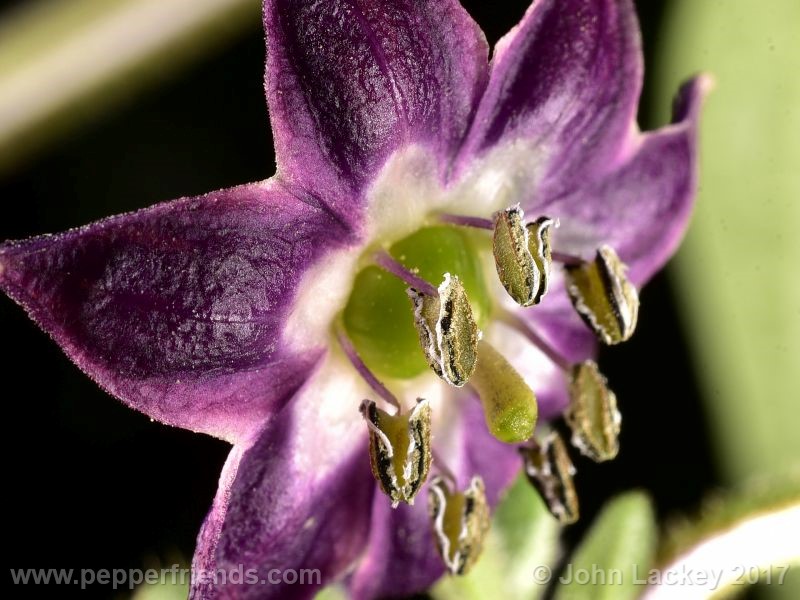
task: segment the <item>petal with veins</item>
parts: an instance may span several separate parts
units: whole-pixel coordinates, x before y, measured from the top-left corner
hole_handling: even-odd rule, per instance
[[[306,378],[324,350],[319,345],[298,353],[282,339],[287,313],[291,310],[301,277],[322,256],[340,246],[346,238],[337,221],[326,212],[297,199],[271,181],[239,187],[158,205],[135,213],[115,217],[55,236],[46,236],[0,245],[0,288],[22,305],[39,325],[55,339],[73,361],[104,388],[130,406],[158,420],[235,441],[254,430],[282,406]]]
[[[256,436],[234,448],[221,480],[217,496],[198,539],[193,565],[196,572],[207,576],[194,582],[191,598],[207,600],[224,598],[293,600],[312,597],[320,586],[331,582],[357,558],[367,541],[370,508],[376,488],[370,471],[366,432],[358,412],[358,399],[369,393],[364,384],[352,376],[343,357],[332,353],[286,407]],[[212,579],[213,572],[234,572],[240,568],[266,584],[239,585]],[[291,570],[313,576],[308,570],[318,570],[319,579],[302,585],[284,582],[281,577]]]
[[[328,0],[322,3],[297,0],[265,0],[264,19],[268,49],[266,88],[275,139],[279,176],[327,201],[343,218],[356,222],[363,198],[362,194],[392,152],[415,141],[431,148],[437,156],[441,176],[463,135],[486,83],[488,47],[482,32],[456,0]]]

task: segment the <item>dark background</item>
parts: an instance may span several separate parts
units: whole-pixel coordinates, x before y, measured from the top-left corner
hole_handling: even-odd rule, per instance
[[[0,297],[1,366],[5,471],[5,543],[11,568],[139,568],[190,560],[197,532],[215,492],[218,475],[229,447],[221,441],[154,423],[106,395],[65,358],[61,351],[5,296]],[[215,55],[174,76],[70,136],[0,180],[0,240],[68,229],[114,213],[132,210],[175,197],[196,194],[269,176],[275,164],[262,84],[264,53],[262,34],[256,27]],[[574,542],[604,501],[619,491],[641,486],[653,495],[661,517],[695,509],[702,496],[720,482],[710,451],[706,420],[667,273],[662,273],[643,291],[639,329],[631,342],[600,354],[601,367],[619,396],[624,419],[619,459],[603,466],[580,461],[578,482],[584,518],[568,531],[567,540]],[[463,2],[493,43],[522,17],[527,0],[505,0],[501,10],[484,1],[471,0]],[[649,68],[666,1],[637,1]],[[650,120],[649,78],[646,82],[639,122],[647,129],[661,125]],[[109,590],[95,585],[83,597],[115,597]],[[13,597],[41,595],[32,587],[14,589]]]

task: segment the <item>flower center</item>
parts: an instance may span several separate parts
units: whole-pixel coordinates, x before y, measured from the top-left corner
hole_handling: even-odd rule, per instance
[[[420,347],[419,336],[415,327],[407,290],[408,284],[374,264],[365,267],[356,275],[353,288],[342,315],[345,329],[353,344],[367,366],[377,375],[398,379],[409,379],[419,375],[429,368]],[[450,226],[432,226],[423,228],[393,244],[387,250],[391,257],[423,280],[438,286],[447,272],[457,276],[464,286],[472,308],[473,315],[479,327],[487,325],[491,311],[491,303],[484,276],[480,252],[488,248],[488,243],[480,233]]]
[[[368,248],[341,316],[336,322],[336,338],[353,367],[384,403],[390,406],[389,413],[371,399],[362,400],[361,411],[369,429],[371,466],[377,482],[396,507],[401,501],[412,505],[432,466],[450,481],[447,485],[439,476],[430,486],[429,505],[439,551],[451,573],[463,574],[478,556],[487,527],[488,513],[482,479],[476,474],[467,490],[458,487],[459,481],[433,448],[432,415],[438,408],[419,397],[415,407],[407,411],[408,401],[397,397],[381,380],[411,380],[429,369],[454,390],[468,385],[480,400],[489,432],[500,441],[518,445],[529,481],[539,490],[553,515],[565,525],[578,519],[578,502],[573,483],[574,467],[558,429],[569,427],[572,445],[584,455],[600,463],[617,455],[620,418],[616,398],[592,360],[573,365],[546,342],[518,312],[535,309],[548,292],[553,261],[562,263],[567,292],[576,311],[604,344],[615,344],[630,338],[638,316],[638,293],[626,276],[626,267],[611,247],[601,246],[592,262],[551,248],[551,232],[558,222],[543,215],[529,221],[518,204],[495,213],[491,219],[446,214],[433,217],[428,225],[389,246]],[[513,329],[562,371],[571,402],[558,428],[546,427],[541,443],[534,438],[539,406],[533,390],[504,354],[484,339],[480,328],[492,326],[491,319]],[[514,301],[512,309],[490,297],[488,278],[496,276],[498,283],[493,288]],[[495,336],[498,347],[506,341]]]

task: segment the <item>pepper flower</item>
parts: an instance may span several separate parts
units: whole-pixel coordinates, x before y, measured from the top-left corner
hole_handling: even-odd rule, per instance
[[[565,418],[572,430],[572,446],[601,461],[614,456],[620,423],[615,398],[593,362],[597,340],[612,344],[628,338],[635,327],[639,289],[672,255],[687,225],[694,196],[697,118],[707,79],[689,80],[677,95],[673,124],[651,133],[640,133],[634,121],[643,74],[640,36],[632,0],[537,0],[490,54],[484,34],[456,0],[264,0],[263,17],[267,43],[266,92],[276,149],[277,172],[269,179],[116,216],[64,233],[0,245],[0,289],[21,305],[84,372],[120,401],[164,423],[215,436],[232,444],[215,499],[197,540],[192,598],[307,598],[321,585],[342,580],[354,599],[422,592],[446,571],[462,573],[477,559],[491,510],[523,465],[556,515],[576,515],[567,445],[546,424]],[[274,584],[276,571],[318,569],[317,585]],[[256,573],[259,583],[207,576],[239,568]]]

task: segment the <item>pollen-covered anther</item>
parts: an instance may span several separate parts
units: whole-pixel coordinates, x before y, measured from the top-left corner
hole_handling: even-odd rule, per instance
[[[520,452],[523,458],[525,472],[529,481],[539,492],[547,505],[550,512],[559,522],[565,525],[575,523],[579,517],[579,510],[578,499],[573,480],[576,471],[567,451],[566,446],[561,437],[556,431],[552,431],[544,439],[542,443],[520,448]]]
[[[621,415],[618,409],[616,396],[608,387],[606,378],[599,372],[597,364],[593,361],[589,360],[574,366],[570,374],[569,390],[571,401],[564,417],[572,432],[572,444],[584,455],[598,463],[615,458],[619,450],[619,435],[621,423]]]
[[[565,266],[568,293],[575,308],[586,323],[593,329],[600,340],[606,344],[611,345],[628,340],[634,332],[638,318],[639,300],[636,288],[628,279],[626,274],[627,268],[612,248],[604,245],[598,249],[594,262]]]
[[[526,225],[524,221],[524,213],[520,206],[516,205],[499,212],[494,216],[493,251],[497,273],[502,284],[513,300],[523,307],[538,304],[547,292],[552,261],[550,236],[554,221],[546,217],[542,217]]]
[[[477,350],[480,333],[463,285],[458,277],[446,273],[443,282],[439,287],[437,297],[412,287],[407,290],[414,308],[414,321],[425,356],[432,370],[446,382],[457,387],[463,386],[473,374],[477,361]]]
[[[424,399],[418,399],[415,407],[407,414],[400,413],[392,415],[377,407],[376,403],[370,400],[364,400],[360,408],[369,428],[369,444],[371,468],[380,487],[391,499],[393,509],[401,502],[413,505],[415,497],[427,479],[431,462],[431,411],[428,401]]]
[[[429,492],[429,510],[437,549],[449,572],[454,575],[464,575],[470,570],[480,556],[485,538],[490,526],[490,513],[483,481],[479,476],[474,476],[464,492],[452,491],[442,477],[437,476],[432,481]]]
[[[492,346],[487,341],[479,341],[480,359],[470,383],[477,391],[481,401],[487,426],[491,434],[501,441],[508,443],[518,443],[526,441],[533,435],[538,415],[537,400],[534,393],[514,367]]]

